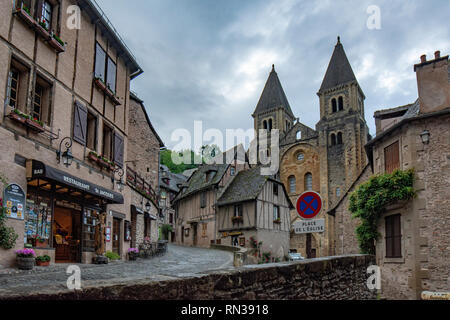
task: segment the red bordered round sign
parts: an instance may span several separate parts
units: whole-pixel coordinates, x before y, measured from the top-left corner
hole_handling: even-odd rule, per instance
[[[317,192],[309,191],[304,193],[298,198],[296,207],[298,213],[302,218],[307,219],[312,219],[316,217],[320,212],[322,208],[322,201],[321,197]]]

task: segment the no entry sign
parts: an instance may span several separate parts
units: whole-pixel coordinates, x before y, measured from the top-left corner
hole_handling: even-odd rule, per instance
[[[310,191],[304,193],[298,198],[297,203],[297,211],[300,216],[305,219],[312,219],[316,217],[320,212],[322,208],[322,200],[319,194],[315,192]]]

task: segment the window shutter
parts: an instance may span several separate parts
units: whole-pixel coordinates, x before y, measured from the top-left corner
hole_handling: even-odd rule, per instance
[[[106,82],[106,77],[105,79],[106,71],[105,73],[106,63],[106,54],[102,47],[97,43],[96,46],[95,68],[95,77],[97,77],[101,79],[105,82]]]
[[[124,141],[123,137],[116,133],[114,133],[114,161],[118,166],[122,168],[123,167],[124,157]]]
[[[74,113],[74,118],[73,135],[73,139],[79,143],[83,145],[86,145],[86,140],[87,118],[87,108],[77,101],[75,102]]]
[[[400,168],[399,149],[399,143],[398,141],[385,148],[385,169],[386,173],[391,173],[395,170],[399,168]]]
[[[108,57],[107,62],[107,78],[106,82],[107,84],[114,93],[116,92],[116,66],[112,59]]]

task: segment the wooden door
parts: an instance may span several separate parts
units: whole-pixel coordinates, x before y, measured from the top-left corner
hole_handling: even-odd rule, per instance
[[[120,219],[114,218],[113,219],[113,229],[112,234],[113,232],[112,239],[112,246],[113,252],[118,253],[116,254],[120,255],[120,227],[121,223]]]

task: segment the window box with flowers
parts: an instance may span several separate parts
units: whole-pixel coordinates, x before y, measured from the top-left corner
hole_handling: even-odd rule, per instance
[[[94,80],[94,82],[98,89],[99,88],[102,92],[106,91],[106,85],[104,81],[100,78],[99,77],[95,77]]]
[[[46,25],[46,23],[45,19],[42,18],[35,22],[35,29],[42,38],[46,41],[50,41],[52,38],[50,33]]]
[[[232,222],[235,223],[239,223],[243,222],[243,217],[241,216],[233,216],[232,218]]]
[[[37,266],[41,266],[46,267],[50,265],[51,257],[47,255],[43,255],[45,256],[38,256],[36,259],[36,264]]]
[[[281,224],[281,220],[282,219],[278,218],[274,220],[273,223],[276,224]]]
[[[45,131],[43,122],[37,119],[23,113],[17,109],[12,110],[8,116],[8,118],[9,118],[14,121],[28,127],[32,130],[38,133],[43,132]]]
[[[26,23],[30,26],[33,27],[35,26],[35,21],[33,17],[31,16],[31,12],[29,8],[22,2],[21,7],[19,8],[17,8],[16,12],[17,16],[21,18]]]
[[[47,248],[48,246],[48,241],[45,239],[37,235],[37,237],[36,235],[32,241],[33,247],[38,248]]]
[[[35,257],[36,255],[34,250],[32,249],[22,249],[16,251],[16,259],[17,265],[20,270],[31,270],[34,268],[35,262]]]
[[[121,104],[120,101],[113,91],[108,87],[110,86],[107,86],[106,91],[105,90],[106,95],[110,98],[114,105],[116,105],[116,106]]]
[[[64,52],[65,50],[65,44],[56,34],[52,33],[51,34],[51,38],[49,42],[50,46],[51,46],[59,53]]]

